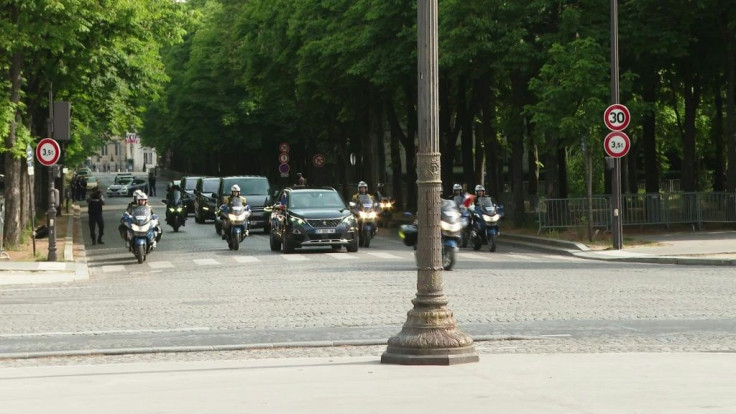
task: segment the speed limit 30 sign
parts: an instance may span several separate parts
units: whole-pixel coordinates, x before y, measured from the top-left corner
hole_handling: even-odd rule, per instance
[[[54,139],[48,138],[43,138],[38,144],[35,151],[36,157],[41,164],[45,166],[51,166],[56,164],[59,160],[61,153],[59,145]]]
[[[626,106],[619,104],[612,104],[604,112],[604,122],[607,128],[612,131],[622,131],[630,124],[630,112]]]
[[[604,140],[604,149],[609,156],[612,157],[617,158],[625,156],[629,152],[630,146],[630,140],[627,134],[619,131],[615,131],[608,134]]]

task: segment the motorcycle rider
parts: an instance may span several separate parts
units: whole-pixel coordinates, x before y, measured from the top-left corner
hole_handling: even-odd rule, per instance
[[[222,239],[226,241],[227,237],[229,224],[228,215],[229,208],[231,204],[234,199],[240,199],[243,205],[248,209],[251,209],[247,205],[247,201],[246,197],[240,195],[240,189],[239,185],[235,184],[231,188],[231,192],[230,196],[225,196],[223,199],[223,204],[219,207],[219,212],[222,222]],[[248,229],[246,229],[246,237],[248,234]]]
[[[366,182],[361,180],[358,184],[358,193],[357,193],[353,195],[352,200],[355,204],[359,202],[359,197],[362,195],[367,195],[372,199],[370,200],[374,201],[374,197],[370,194],[368,192],[368,186]]]
[[[138,197],[144,193],[140,190],[135,190],[133,194],[133,199],[127,206],[125,210],[121,219],[121,223],[118,228],[122,239],[125,241],[126,248],[129,248],[128,232],[126,226],[124,222],[125,216],[126,214],[131,215],[133,210],[137,204]]]
[[[485,188],[481,185],[480,184],[475,186],[475,203],[477,206],[479,198],[487,196],[486,195],[485,192]]]
[[[169,222],[171,214],[168,207],[174,207],[174,192],[179,191],[181,198],[181,189],[179,185],[173,185],[167,188],[167,194],[166,203],[167,207],[166,212],[166,221]],[[186,212],[183,213],[184,220],[181,222],[184,227],[186,224]]]
[[[154,212],[152,206],[148,205],[148,196],[141,191],[137,199],[137,206],[145,206],[149,209],[151,216],[151,220],[158,220],[158,216]],[[155,234],[155,242],[159,242],[162,236],[162,230],[159,223],[157,224],[154,230]]]

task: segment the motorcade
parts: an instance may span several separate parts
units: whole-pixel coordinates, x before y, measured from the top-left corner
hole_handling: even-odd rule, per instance
[[[113,184],[118,184],[120,181],[134,178],[132,174],[127,172],[125,173],[120,173],[116,174],[116,175],[113,182],[115,183]]]
[[[251,215],[249,220],[251,228],[261,228],[265,234],[269,234],[269,220],[270,216],[269,212],[265,211],[265,207],[272,204],[272,187],[267,177],[261,176],[234,176],[222,177],[219,182],[217,192],[213,195],[217,200],[218,207],[223,204],[224,198],[230,195],[230,190],[232,186],[237,184],[241,188],[240,195],[246,197],[247,203],[251,209]],[[215,227],[217,234],[221,234],[222,224],[218,217],[215,220]]]
[[[267,209],[270,213],[270,247],[272,251],[281,251],[285,253],[292,253],[294,249],[313,246],[323,246],[330,247],[334,250],[340,250],[344,245],[348,252],[357,252],[359,239],[356,219],[338,192],[333,188],[295,188],[287,187],[278,194],[277,201],[272,207]]]
[[[129,248],[136,258],[139,264],[146,260],[147,256],[156,245],[156,229],[158,226],[158,219],[156,215],[152,215],[151,210],[147,205],[142,205],[133,207],[129,214],[127,211],[123,216],[122,221],[128,233],[127,238],[129,241]]]
[[[122,196],[131,196],[136,190],[140,190],[147,194],[148,192],[148,184],[147,180],[140,178],[136,178],[132,176],[115,177],[115,183],[109,186],[106,191],[106,195],[109,197]]]
[[[482,245],[488,245],[490,252],[495,252],[497,247],[497,238],[500,233],[499,222],[504,214],[504,210],[503,205],[496,205],[490,197],[484,196],[476,200],[475,206],[471,206],[472,212],[472,227],[470,233],[470,241],[474,250],[480,250]]]
[[[202,224],[207,220],[211,220],[215,219],[217,210],[220,205],[214,195],[217,191],[220,179],[219,177],[202,177],[197,180],[195,188],[194,211],[195,223]]]
[[[241,243],[249,233],[249,223],[248,219],[251,214],[251,208],[246,204],[244,204],[242,199],[238,197],[231,200],[224,210],[220,212],[222,219],[223,228],[222,229],[223,237],[228,243],[229,250],[238,250]]]
[[[195,192],[196,186],[200,176],[186,176],[181,178],[179,185],[182,191],[182,196],[184,204],[187,209],[187,213],[194,213],[194,206]]]
[[[441,251],[442,265],[444,270],[451,270],[456,262],[456,255],[461,238],[462,225],[461,212],[453,200],[442,200],[440,211],[441,241],[442,246]],[[416,251],[417,245],[418,228],[416,220],[411,224],[401,225],[399,229],[399,236],[407,246],[413,246]]]
[[[92,172],[90,168],[89,168],[83,167],[85,168],[79,168],[75,173],[76,176],[84,177],[86,178],[92,174]]]
[[[174,187],[167,193],[167,197],[161,201],[166,205],[166,223],[173,228],[174,232],[178,232],[179,228],[186,225],[186,220],[187,214],[183,198],[183,191],[179,190],[178,187]]]
[[[372,239],[376,235],[378,224],[378,217],[380,213],[377,201],[376,203],[371,196],[367,194],[362,194],[358,196],[357,203],[351,201],[349,204],[351,209],[356,216],[359,234],[359,247],[369,247]]]

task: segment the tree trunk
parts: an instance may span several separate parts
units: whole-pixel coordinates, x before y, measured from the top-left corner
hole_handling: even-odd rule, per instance
[[[725,169],[726,167],[724,154],[725,150],[724,141],[724,131],[723,124],[724,120],[723,113],[723,103],[722,90],[720,86],[720,81],[714,88],[715,93],[714,95],[715,113],[712,125],[712,136],[714,151],[715,164],[713,182],[713,191],[717,192],[721,192],[725,191]],[[722,79],[719,77],[719,81]]]
[[[3,240],[3,246],[13,246],[19,244],[21,228],[20,226],[21,206],[20,187],[21,183],[20,176],[21,161],[9,151],[5,153],[5,210]],[[23,54],[17,52],[12,55],[9,76],[11,85],[10,96],[10,103],[16,112],[11,120],[9,133],[5,140],[5,148],[9,150],[15,147],[17,130],[21,122],[21,118],[19,106],[22,81]]]
[[[658,76],[656,71],[652,70],[645,73],[646,79],[643,80],[643,100],[650,105],[650,109],[646,111],[642,114],[642,121],[643,133],[642,140],[643,144],[646,193],[658,193],[660,184],[660,172],[657,154],[655,106],[657,97],[656,95],[658,82]]]
[[[685,106],[684,127],[682,138],[683,147],[682,168],[682,188],[684,192],[693,192],[697,191],[697,178],[695,146],[695,124],[700,95],[700,88],[699,75],[691,73],[689,68],[683,71],[684,90],[683,94]]]
[[[499,144],[497,138],[496,113],[496,101],[493,91],[489,89],[487,91],[487,100],[485,110],[483,115],[484,129],[485,163],[486,185],[486,194],[498,198],[503,191],[502,184],[502,178],[499,173],[502,164],[500,158]]]
[[[558,198],[560,197],[558,181],[559,179],[557,164],[558,160],[557,147],[558,143],[556,137],[550,134],[545,134],[546,145],[545,164],[545,194],[547,198]]]
[[[726,115],[726,141],[728,157],[728,164],[727,179],[726,183],[728,192],[736,192],[736,96],[736,49],[733,42],[729,40],[727,50],[726,63],[727,61],[727,82],[726,86],[727,90]]]

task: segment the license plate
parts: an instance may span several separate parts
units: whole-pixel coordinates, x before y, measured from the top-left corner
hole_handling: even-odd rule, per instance
[[[317,234],[321,234],[332,233],[335,231],[332,229],[317,229],[316,232]]]

